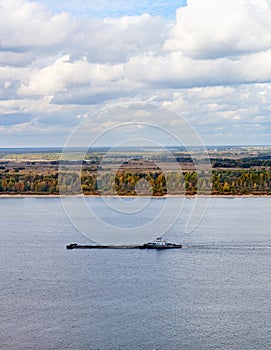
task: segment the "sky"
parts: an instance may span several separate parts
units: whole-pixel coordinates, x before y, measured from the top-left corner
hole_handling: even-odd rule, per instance
[[[34,147],[63,146],[74,131],[83,121],[91,116],[95,124],[100,123],[100,130],[126,119],[116,114],[116,107],[136,103],[146,104],[146,124],[149,117],[149,104],[170,110],[170,114],[162,113],[150,117],[158,123],[178,125],[178,118],[184,118],[207,145],[271,144],[271,0],[195,0],[179,1],[161,0],[153,2],[146,0],[129,1],[115,0],[94,1],[90,0],[0,0],[0,147]],[[106,123],[96,116],[104,110],[108,110]]]

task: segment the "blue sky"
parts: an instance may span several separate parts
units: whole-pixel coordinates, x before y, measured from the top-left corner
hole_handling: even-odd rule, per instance
[[[64,0],[57,1],[49,0],[38,0],[37,2],[50,8],[52,12],[58,13],[64,10],[76,16],[91,17],[113,17],[141,15],[143,13],[148,13],[154,16],[160,16],[174,18],[175,16],[176,9],[186,4],[186,0],[159,0],[154,2],[145,0],[132,1],[118,0],[103,0],[99,1],[89,0],[76,0],[78,1]]]
[[[176,128],[184,117],[206,145],[227,144],[271,144],[271,5],[270,0],[207,0],[167,1],[102,1],[64,0],[60,1],[44,0],[8,0],[0,5],[0,147],[62,146],[82,121],[107,109],[107,117],[93,121],[95,134],[126,120],[128,116],[111,113],[111,108],[134,103],[153,104],[173,112],[156,118],[157,124]],[[145,110],[147,123],[150,110]]]

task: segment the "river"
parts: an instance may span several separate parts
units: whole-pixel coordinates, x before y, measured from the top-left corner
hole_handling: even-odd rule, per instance
[[[1,301],[0,348],[7,350],[13,349],[124,350],[179,350],[183,349],[200,350],[250,350],[271,348],[270,314],[271,310],[270,296],[271,292],[270,263],[271,259],[271,198],[211,198],[207,211],[193,232],[184,234],[185,222],[195,199],[185,199],[183,214],[167,232],[164,238],[184,245],[184,249],[163,251],[147,250],[65,250],[67,243],[89,243],[88,239],[80,234],[69,221],[59,198],[0,198],[1,243],[0,266],[1,275],[0,294]],[[88,198],[86,202],[105,216],[105,209],[101,198]],[[126,217],[131,225],[135,225],[135,220],[144,220],[144,212],[139,219]],[[164,204],[163,200],[152,199],[155,208]],[[108,222],[113,222],[117,218],[109,213],[106,217]],[[173,208],[179,199],[168,199]],[[125,220],[120,216],[119,221]]]

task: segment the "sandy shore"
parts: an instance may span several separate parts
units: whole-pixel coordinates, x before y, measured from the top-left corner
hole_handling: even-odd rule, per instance
[[[68,197],[81,198],[79,197],[94,198],[102,197],[111,198],[119,198],[117,197],[124,198],[151,198],[155,199],[172,198],[186,198],[190,199],[201,198],[223,198],[227,199],[242,198],[271,198],[271,195],[264,194],[262,195],[255,195],[251,194],[247,195],[176,195],[154,196],[133,196],[129,195],[125,196],[116,196],[110,195],[106,196],[92,195],[66,195],[68,196],[62,195],[55,195],[47,194],[43,195],[33,194],[0,194],[0,199],[3,198],[59,198]]]

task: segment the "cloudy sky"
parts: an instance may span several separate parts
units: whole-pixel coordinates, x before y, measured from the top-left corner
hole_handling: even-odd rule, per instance
[[[0,147],[63,146],[72,131],[87,117],[112,106],[138,102],[165,107],[186,119],[195,129],[207,145],[224,144],[271,144],[271,0],[159,0],[154,2],[147,0],[103,0],[99,1],[89,0],[0,0]],[[108,120],[114,123],[114,112]]]

